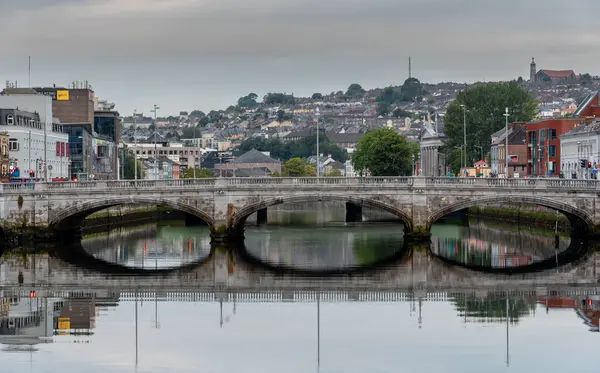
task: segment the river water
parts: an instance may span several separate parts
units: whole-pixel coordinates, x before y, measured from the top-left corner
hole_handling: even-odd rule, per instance
[[[68,249],[84,251],[91,259],[117,267],[150,271],[173,269],[160,275],[99,273],[83,264],[65,262],[52,253],[7,252],[0,259],[0,372],[198,372],[395,372],[400,369],[445,372],[557,371],[596,372],[600,361],[595,352],[600,313],[600,294],[596,290],[596,254],[589,254],[572,264],[565,263],[564,253],[573,247],[568,236],[555,236],[554,232],[477,221],[437,224],[432,229],[432,242],[429,251],[404,245],[402,223],[389,221],[344,224],[344,209],[331,207],[291,211],[283,208],[269,211],[269,225],[258,226],[250,220],[238,255],[212,251],[207,226],[187,227],[175,220],[86,236],[79,246]],[[381,265],[380,271],[343,274],[349,270]],[[518,268],[531,268],[534,274],[507,275]],[[338,278],[325,277],[328,271],[338,271]]]

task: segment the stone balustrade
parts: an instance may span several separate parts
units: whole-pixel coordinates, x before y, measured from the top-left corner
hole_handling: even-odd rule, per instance
[[[362,186],[423,187],[439,187],[456,186],[460,188],[503,188],[512,187],[541,189],[550,188],[555,188],[581,190],[600,190],[600,182],[596,180],[558,179],[549,178],[527,179],[476,178],[424,177],[355,177],[351,178],[343,177],[258,177],[256,178],[214,178],[192,179],[162,180],[131,180],[109,181],[56,182],[48,183],[41,182],[31,183],[6,183],[0,184],[0,193],[33,193],[46,191],[81,190],[97,189],[102,190],[126,190],[168,188],[197,188],[216,187],[220,188],[232,186],[248,187],[285,186],[310,186],[314,185],[333,186]]]

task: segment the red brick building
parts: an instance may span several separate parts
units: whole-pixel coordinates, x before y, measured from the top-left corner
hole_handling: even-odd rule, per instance
[[[581,118],[563,118],[559,119],[550,119],[527,123],[526,126],[527,133],[526,137],[527,151],[527,175],[535,177],[558,177],[560,174],[560,141],[559,136],[568,132],[581,122]]]
[[[526,123],[527,135],[526,139],[528,164],[527,169],[527,175],[537,177],[557,177],[561,174],[560,165],[560,141],[559,136],[568,132],[574,128],[587,118],[600,117],[600,92],[593,92],[585,98],[574,113],[572,118],[547,119],[536,122]]]
[[[574,113],[574,116],[580,118],[593,117],[600,118],[600,92],[593,92],[586,97],[582,102]]]

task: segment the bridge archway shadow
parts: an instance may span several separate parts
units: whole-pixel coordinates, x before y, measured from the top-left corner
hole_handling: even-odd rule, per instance
[[[486,273],[494,275],[520,275],[533,274],[563,267],[569,265],[575,266],[586,260],[590,253],[588,242],[583,240],[577,240],[573,239],[568,248],[564,250],[552,257],[525,265],[510,267],[490,267],[468,264],[436,254],[429,250],[428,254],[444,265],[451,267],[463,268],[472,271],[482,273]]]
[[[277,205],[288,204],[314,203],[325,202],[349,203],[370,208],[376,209],[387,212],[400,219],[404,227],[405,231],[412,231],[412,220],[405,212],[398,208],[389,205],[383,202],[368,198],[362,199],[337,195],[317,195],[313,196],[284,197],[272,199],[248,205],[236,211],[232,219],[231,224],[232,230],[239,235],[243,235],[244,226],[247,220],[251,215],[260,211]]]
[[[84,220],[90,215],[105,209],[118,206],[159,206],[182,212],[205,222],[212,231],[214,226],[212,217],[203,211],[193,206],[180,202],[165,200],[148,199],[136,197],[127,197],[104,200],[96,200],[89,202],[75,204],[52,215],[48,227],[61,237],[68,239],[80,236]]]
[[[566,216],[570,223],[572,235],[581,236],[586,236],[594,225],[592,217],[584,211],[565,203],[553,199],[534,197],[521,197],[508,195],[506,196],[501,196],[460,201],[441,208],[433,212],[430,216],[427,223],[427,229],[430,230],[432,225],[437,221],[442,218],[453,213],[473,207],[480,206],[504,204],[508,205],[517,203],[524,204],[542,206],[559,212]]]
[[[107,275],[126,276],[165,276],[177,273],[183,273],[194,270],[208,263],[214,257],[215,249],[212,247],[210,253],[205,257],[199,260],[185,264],[181,266],[164,268],[147,268],[131,267],[106,261],[95,257],[86,251],[80,241],[67,246],[56,246],[51,252],[52,256],[58,258],[67,263],[80,268],[94,272]]]

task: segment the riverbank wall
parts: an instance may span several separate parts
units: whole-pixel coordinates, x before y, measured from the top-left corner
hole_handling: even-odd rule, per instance
[[[468,209],[466,215],[470,219],[495,222],[519,226],[524,225],[531,226],[541,230],[550,230],[562,233],[571,232],[571,225],[566,216],[562,214],[541,206],[537,206],[514,204],[507,204],[505,205],[492,205],[484,207],[477,206]]]
[[[89,216],[84,221],[82,234],[86,235],[104,232],[117,228],[132,227],[164,221],[185,221],[188,215],[178,211],[174,211],[162,206],[123,206],[100,211]]]

